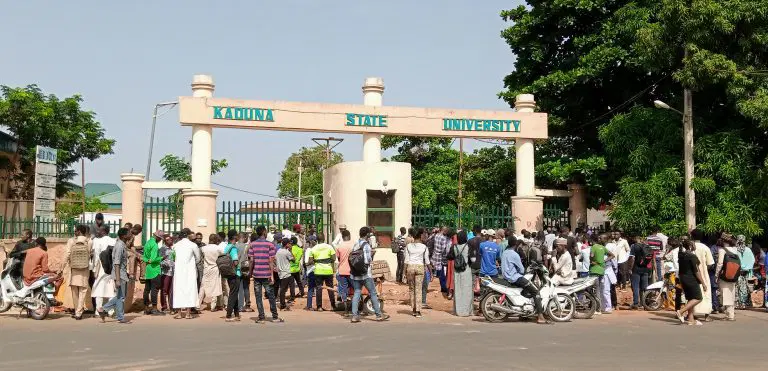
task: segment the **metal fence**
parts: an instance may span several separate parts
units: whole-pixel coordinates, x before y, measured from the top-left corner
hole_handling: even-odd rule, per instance
[[[299,203],[290,204],[275,202],[255,202],[233,201],[223,201],[220,209],[217,213],[217,231],[226,232],[231,229],[243,232],[250,227],[253,231],[259,224],[266,227],[273,226],[280,230],[287,226],[291,228],[294,224],[301,224],[306,232],[313,226],[317,232],[323,232],[328,239],[333,238],[333,214],[307,204]]]
[[[475,207],[463,209],[460,215],[457,207],[453,205],[445,205],[441,207],[428,208],[412,207],[412,225],[415,227],[429,227],[444,226],[453,228],[457,228],[461,227],[469,229],[476,225],[486,228],[513,228],[514,222],[510,206],[506,205],[502,205],[490,207]]]
[[[10,239],[19,238],[24,230],[31,230],[34,237],[57,238],[68,238],[74,236],[76,227],[80,224],[91,225],[95,221],[85,222],[76,219],[66,220],[36,218],[28,219],[5,218],[0,215],[0,239]],[[120,226],[120,222],[105,222],[104,224],[109,226],[110,235],[115,236]]]
[[[161,230],[168,234],[173,234],[179,232],[183,229],[183,203],[179,197],[172,196],[167,198],[153,197],[149,197],[143,205],[143,225],[142,238],[145,242],[155,231]]]
[[[571,213],[567,206],[557,202],[545,202],[543,212],[543,223],[544,227],[550,226],[555,227],[561,227],[566,226],[570,227],[570,223]]]

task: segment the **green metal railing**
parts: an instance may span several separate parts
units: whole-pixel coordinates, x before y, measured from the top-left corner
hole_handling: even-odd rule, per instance
[[[556,202],[545,202],[543,212],[543,224],[546,228],[546,226],[560,227],[566,226],[570,227],[570,210],[568,210],[567,205],[562,203]]]
[[[143,206],[143,225],[142,238],[145,242],[156,230],[161,230],[165,233],[172,235],[183,230],[183,203],[178,197],[172,196],[167,198],[153,197],[149,197]]]
[[[14,218],[5,218],[0,215],[0,238],[5,239],[12,239],[19,238],[24,230],[31,230],[34,237],[57,238],[68,238],[74,236],[77,225],[82,224],[90,226],[94,221],[83,222],[75,219],[66,220],[35,218],[18,219]],[[104,222],[110,228],[110,235],[115,236],[120,226],[120,222]]]
[[[511,228],[514,224],[511,209],[508,205],[504,205],[489,207],[482,206],[469,208],[464,208],[460,214],[456,205],[445,205],[441,207],[428,208],[412,207],[412,225],[416,227],[430,227],[444,226],[454,228],[462,227],[468,229],[476,225],[486,228]]]
[[[283,229],[286,225],[290,227],[296,224],[301,224],[306,232],[313,225],[318,232],[323,232],[327,239],[333,238],[332,214],[303,203],[290,204],[281,201],[259,202],[229,201],[223,201],[220,209],[217,213],[217,231],[226,232],[231,229],[243,232],[250,227],[253,231],[258,225],[271,226]]]

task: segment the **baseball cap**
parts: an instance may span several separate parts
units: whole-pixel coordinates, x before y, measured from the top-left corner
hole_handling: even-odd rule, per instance
[[[347,228],[346,224],[340,224],[339,227],[341,229],[347,229]]]

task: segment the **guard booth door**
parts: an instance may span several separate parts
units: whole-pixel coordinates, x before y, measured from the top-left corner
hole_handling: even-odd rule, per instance
[[[379,247],[390,247],[393,241],[395,229],[394,222],[394,196],[396,191],[389,191],[385,193],[380,190],[367,190],[367,225],[374,228]]]

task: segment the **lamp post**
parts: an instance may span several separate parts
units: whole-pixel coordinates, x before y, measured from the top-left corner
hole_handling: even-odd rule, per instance
[[[654,106],[658,108],[671,110],[678,113],[683,116],[684,162],[684,177],[685,199],[685,217],[687,228],[690,231],[696,227],[695,200],[695,192],[691,187],[691,183],[694,176],[694,169],[693,150],[694,146],[692,108],[692,93],[690,89],[684,88],[684,107],[682,112],[659,100],[654,100]]]
[[[178,102],[163,102],[155,105],[153,113],[150,140],[148,158],[147,162],[146,177],[147,182],[150,178],[151,163],[152,159],[154,139],[157,118],[169,112],[171,108],[178,104]],[[166,106],[171,106],[168,110],[158,115],[158,108]]]

